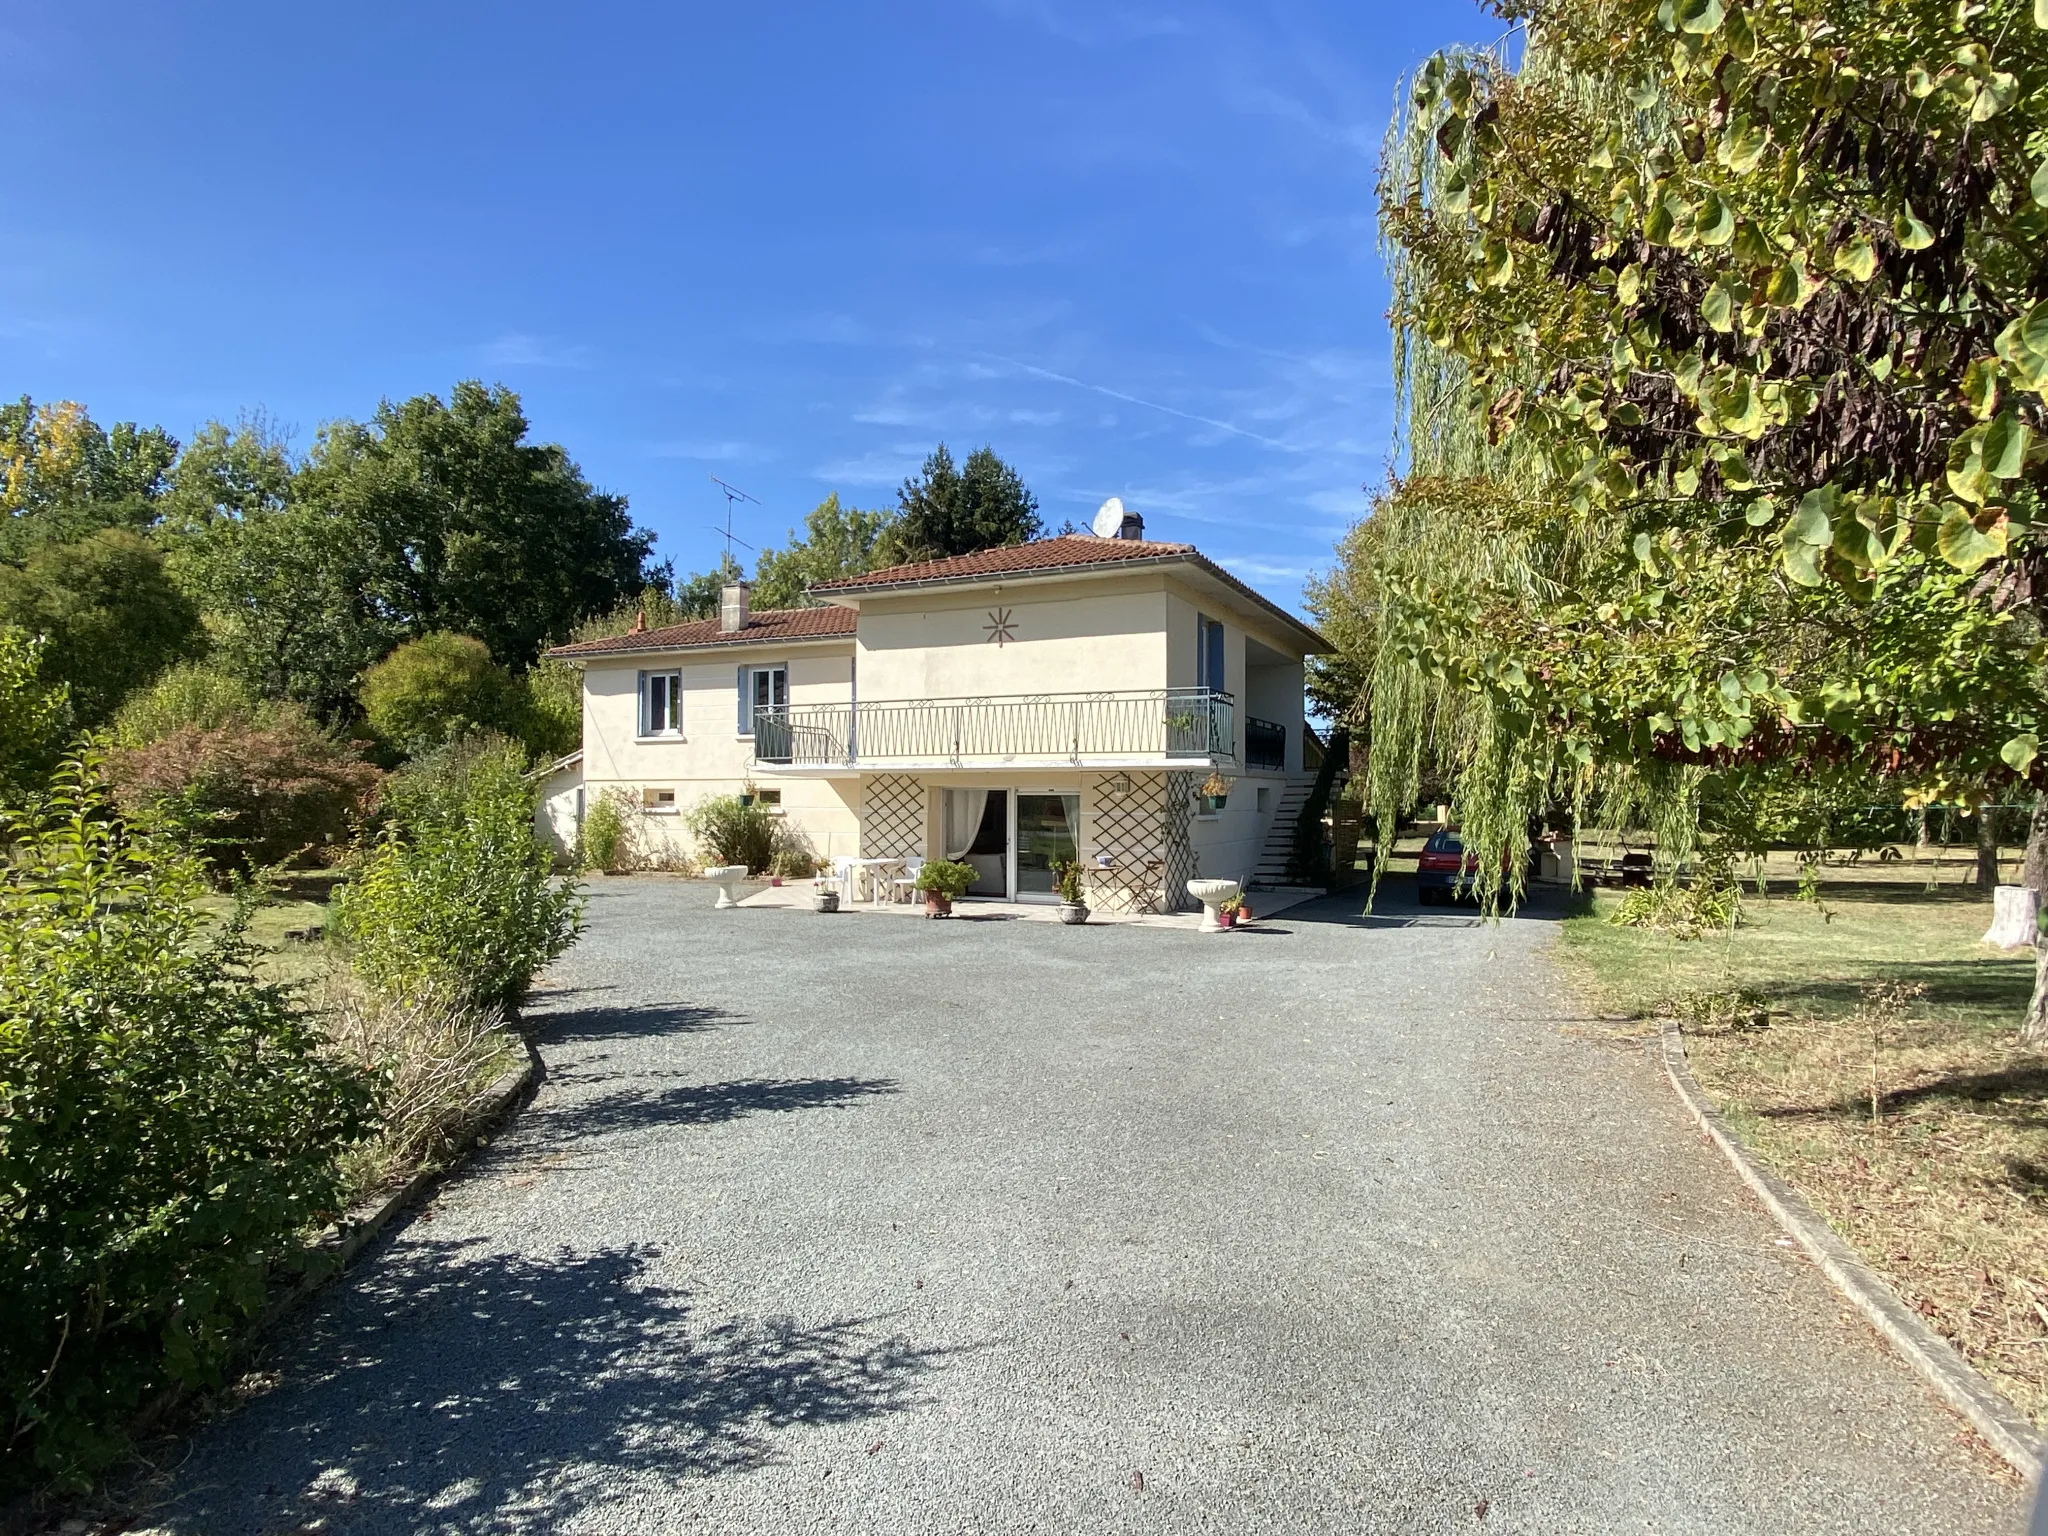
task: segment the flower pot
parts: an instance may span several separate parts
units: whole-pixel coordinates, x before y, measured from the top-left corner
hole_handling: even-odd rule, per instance
[[[835,890],[813,891],[811,902],[814,911],[820,913],[836,913],[839,909],[839,895]]]
[[[777,888],[781,887],[784,883],[782,877],[771,876],[769,880],[769,886]]]
[[[1253,911],[1249,905],[1241,899],[1239,908],[1236,914],[1236,922],[1240,925],[1251,922],[1254,916]]]
[[[1084,903],[1075,902],[1071,903],[1061,903],[1059,910],[1061,923],[1069,925],[1085,924],[1089,915],[1089,909]]]
[[[1218,926],[1222,928],[1230,928],[1237,925],[1237,914],[1229,910],[1220,910],[1217,915]]]
[[[952,910],[951,898],[940,892],[928,890],[924,892],[924,913],[927,918],[950,917]]]

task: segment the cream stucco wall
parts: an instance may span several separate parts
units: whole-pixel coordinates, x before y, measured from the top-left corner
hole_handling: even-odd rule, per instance
[[[680,814],[704,798],[741,792],[752,780],[757,788],[780,792],[784,816],[804,832],[821,858],[857,853],[857,783],[842,780],[756,775],[752,767],[752,739],[739,733],[739,667],[786,665],[791,704],[843,703],[851,696],[853,647],[849,640],[828,645],[730,646],[711,652],[592,661],[586,665],[584,685],[584,782],[587,806],[610,787],[623,790],[638,804],[648,789],[673,791],[675,812],[642,814],[635,827],[643,843],[695,853]],[[674,670],[683,674],[682,735],[647,739],[639,735],[639,680],[642,672]]]
[[[1199,591],[1167,572],[1020,582],[994,587],[880,595],[861,600],[857,639],[808,644],[725,646],[706,652],[594,659],[586,666],[583,780],[586,808],[609,788],[623,789],[638,803],[646,789],[671,790],[678,813],[709,795],[739,792],[747,783],[781,792],[784,813],[824,858],[860,854],[863,779],[755,770],[751,740],[738,732],[738,668],[742,665],[787,664],[792,705],[913,700],[1194,687],[1197,679],[1197,614],[1225,624],[1225,688],[1236,697],[1237,759],[1229,805],[1191,826],[1191,841],[1204,874],[1248,878],[1258,861],[1286,775],[1300,773],[1302,707],[1300,662],[1247,667],[1247,633],[1268,650],[1292,657],[1293,639],[1210,591]],[[938,852],[938,792],[947,784],[1072,790],[1094,771],[959,770],[927,775],[926,852]],[[645,739],[638,735],[640,673],[679,669],[683,683],[683,731],[679,738]],[[1288,727],[1288,763],[1280,775],[1244,771],[1243,721],[1248,712]],[[689,850],[679,813],[640,816],[641,840]],[[1008,617],[1009,638],[996,645],[988,629],[997,613]],[[1257,787],[1271,786],[1268,811],[1257,811]]]
[[[862,599],[859,623],[859,694],[863,701],[936,699],[1046,693],[1160,689],[1167,686],[1165,581],[1157,576],[1109,580],[1019,583],[969,591],[943,589]],[[996,644],[989,627],[997,614],[1008,614],[1012,637]]]

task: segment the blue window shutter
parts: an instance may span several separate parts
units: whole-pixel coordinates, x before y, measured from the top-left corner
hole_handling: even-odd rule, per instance
[[[751,734],[750,702],[749,693],[749,668],[740,666],[737,674],[738,716],[737,729],[741,735]]]

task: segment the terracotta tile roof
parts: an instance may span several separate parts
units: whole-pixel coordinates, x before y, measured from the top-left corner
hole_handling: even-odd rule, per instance
[[[821,607],[753,612],[741,631],[723,632],[717,618],[698,620],[672,626],[570,644],[550,649],[549,656],[571,658],[617,653],[713,648],[723,645],[852,637],[857,626],[857,611],[845,607],[825,606]]]
[[[1066,536],[995,548],[966,555],[887,568],[819,583],[812,591],[830,593],[893,585],[964,580],[1135,560],[1156,560],[1197,555],[1193,546],[1179,543]]]
[[[864,592],[889,591],[952,583],[968,584],[1002,576],[1096,569],[1121,564],[1168,563],[1192,565],[1302,636],[1311,653],[1329,653],[1333,648],[1301,619],[1283,609],[1185,543],[1100,538],[1082,535],[1058,537],[933,561],[896,566],[817,584],[809,590],[828,597],[858,598]]]

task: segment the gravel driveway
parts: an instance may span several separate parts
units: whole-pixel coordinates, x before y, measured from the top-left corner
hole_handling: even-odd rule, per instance
[[[1324,901],[1239,934],[710,909],[708,889],[650,878],[598,883],[586,936],[535,1009],[549,1075],[535,1102],[474,1165],[275,1342],[277,1386],[199,1434],[154,1528],[187,1536],[298,1532],[1531,1532],[2016,1532],[2019,1506],[1917,1380],[1883,1351],[1744,1195],[1640,1053],[1575,1026],[1541,955],[1556,926],[1538,916],[1491,927],[1442,911]]]

